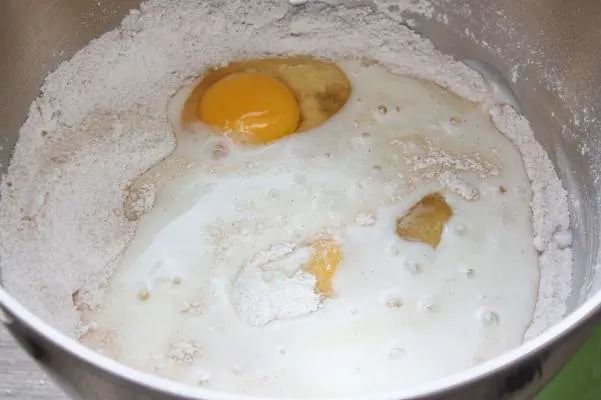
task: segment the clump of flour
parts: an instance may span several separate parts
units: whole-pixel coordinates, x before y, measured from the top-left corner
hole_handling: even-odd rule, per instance
[[[266,0],[253,2],[208,0],[203,2],[150,0],[127,16],[120,27],[96,39],[48,76],[23,125],[8,174],[2,181],[0,211],[0,249],[3,283],[24,305],[67,334],[74,334],[77,321],[72,296],[75,292],[81,304],[92,309],[101,302],[103,286],[135,230],[135,224],[122,209],[126,191],[132,180],[174,150],[174,139],[166,118],[166,105],[170,97],[183,85],[200,75],[208,67],[225,64],[230,60],[272,54],[306,54],[333,59],[360,56],[380,62],[396,73],[407,74],[433,81],[470,100],[481,102],[491,96],[486,84],[479,74],[461,63],[436,51],[432,44],[407,28],[367,7],[346,8],[310,2],[300,8],[278,0]],[[498,108],[491,111],[495,124],[520,147],[533,188],[533,224],[541,269],[541,291],[533,328],[537,333],[562,317],[570,280],[570,250],[552,238],[569,226],[566,196],[546,156],[536,141],[526,121],[508,108]],[[138,202],[134,214],[152,204],[152,194],[146,193]]]
[[[302,316],[315,311],[320,307],[320,296],[314,291],[316,280],[315,276],[300,270],[300,266],[305,264],[310,260],[312,252],[309,248],[297,249],[294,244],[282,244],[274,247],[263,253],[259,253],[255,259],[241,269],[232,286],[232,304],[242,319],[252,326],[263,326],[275,320],[290,319]]]

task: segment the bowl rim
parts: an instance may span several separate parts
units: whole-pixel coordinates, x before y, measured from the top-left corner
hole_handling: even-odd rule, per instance
[[[300,400],[299,398],[238,395],[204,388],[197,388],[136,370],[98,353],[58,331],[28,310],[0,286],[0,304],[8,313],[13,323],[23,324],[60,349],[67,352],[72,356],[104,373],[150,390],[174,396],[182,396],[193,399],[220,400]],[[540,335],[493,359],[463,371],[405,390],[378,393],[344,398],[348,400],[382,400],[414,398],[439,394],[487,377],[531,356],[577,329],[582,324],[591,320],[601,308],[601,291],[598,291],[572,312]],[[326,398],[315,398],[313,400],[322,400]]]

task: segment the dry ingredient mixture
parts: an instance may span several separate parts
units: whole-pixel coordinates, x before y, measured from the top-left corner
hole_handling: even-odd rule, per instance
[[[32,311],[63,332],[78,337],[94,329],[93,322],[80,320],[74,305],[91,310],[102,303],[106,283],[137,228],[123,205],[127,188],[141,174],[173,151],[175,143],[166,113],[167,101],[185,84],[202,74],[206,67],[225,64],[231,60],[271,54],[305,54],[332,59],[361,56],[381,63],[393,72],[428,79],[474,102],[484,102],[492,96],[490,88],[480,75],[463,64],[437,52],[432,44],[407,28],[368,7],[347,8],[311,2],[297,8],[283,1],[267,0],[252,3],[233,1],[169,1],[151,0],[142,4],[141,10],[132,10],[120,27],[93,41],[47,77],[39,97],[33,102],[28,119],[23,126],[9,171],[2,181],[0,211],[0,244],[3,283],[14,296]],[[539,296],[532,324],[525,338],[532,338],[562,318],[570,288],[571,268],[571,239],[566,195],[547,155],[536,141],[528,122],[510,106],[491,106],[490,115],[497,128],[512,140],[522,154],[533,192],[532,201],[534,244],[539,253],[540,279]],[[171,347],[166,357],[192,360],[199,351],[196,343],[182,342]],[[153,201],[152,187],[131,202],[133,214],[149,208]],[[203,304],[189,303],[182,310],[193,315]],[[413,11],[427,14],[428,8],[418,1]],[[454,187],[454,176],[446,176],[447,186]],[[397,7],[413,7],[406,2],[396,2]],[[473,196],[468,189],[460,187],[466,197]],[[390,12],[390,2],[378,2]]]

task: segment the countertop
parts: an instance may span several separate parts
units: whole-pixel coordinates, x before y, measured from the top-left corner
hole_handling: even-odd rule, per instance
[[[5,400],[67,400],[68,398],[57,389],[41,370],[18,346],[5,329],[0,324],[0,399]]]

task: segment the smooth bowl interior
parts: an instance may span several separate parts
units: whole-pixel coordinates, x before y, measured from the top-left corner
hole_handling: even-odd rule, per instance
[[[601,3],[594,0],[579,1],[578,6],[561,0],[467,0],[459,4],[442,0],[431,0],[426,14],[402,15],[392,0],[386,9],[389,16],[407,24],[433,41],[439,49],[460,59],[474,61],[509,84],[519,102],[521,110],[531,123],[539,141],[550,156],[568,192],[574,238],[574,260],[572,292],[567,305],[569,315],[589,299],[594,303],[599,297],[592,298],[601,286],[601,275],[599,271],[599,224],[600,210],[598,181],[601,176],[601,146],[596,134],[601,130],[601,56],[601,30],[596,29]],[[3,56],[0,62],[0,157],[0,172],[5,172],[18,136],[19,128],[25,120],[30,103],[35,97],[45,74],[70,57],[93,38],[115,27],[129,10],[140,5],[138,0],[5,0],[0,3],[0,50]],[[597,305],[588,303],[585,311],[574,314],[569,323],[551,333],[556,335],[581,321]],[[346,3],[351,6],[368,2],[353,0],[330,0],[329,3]]]

